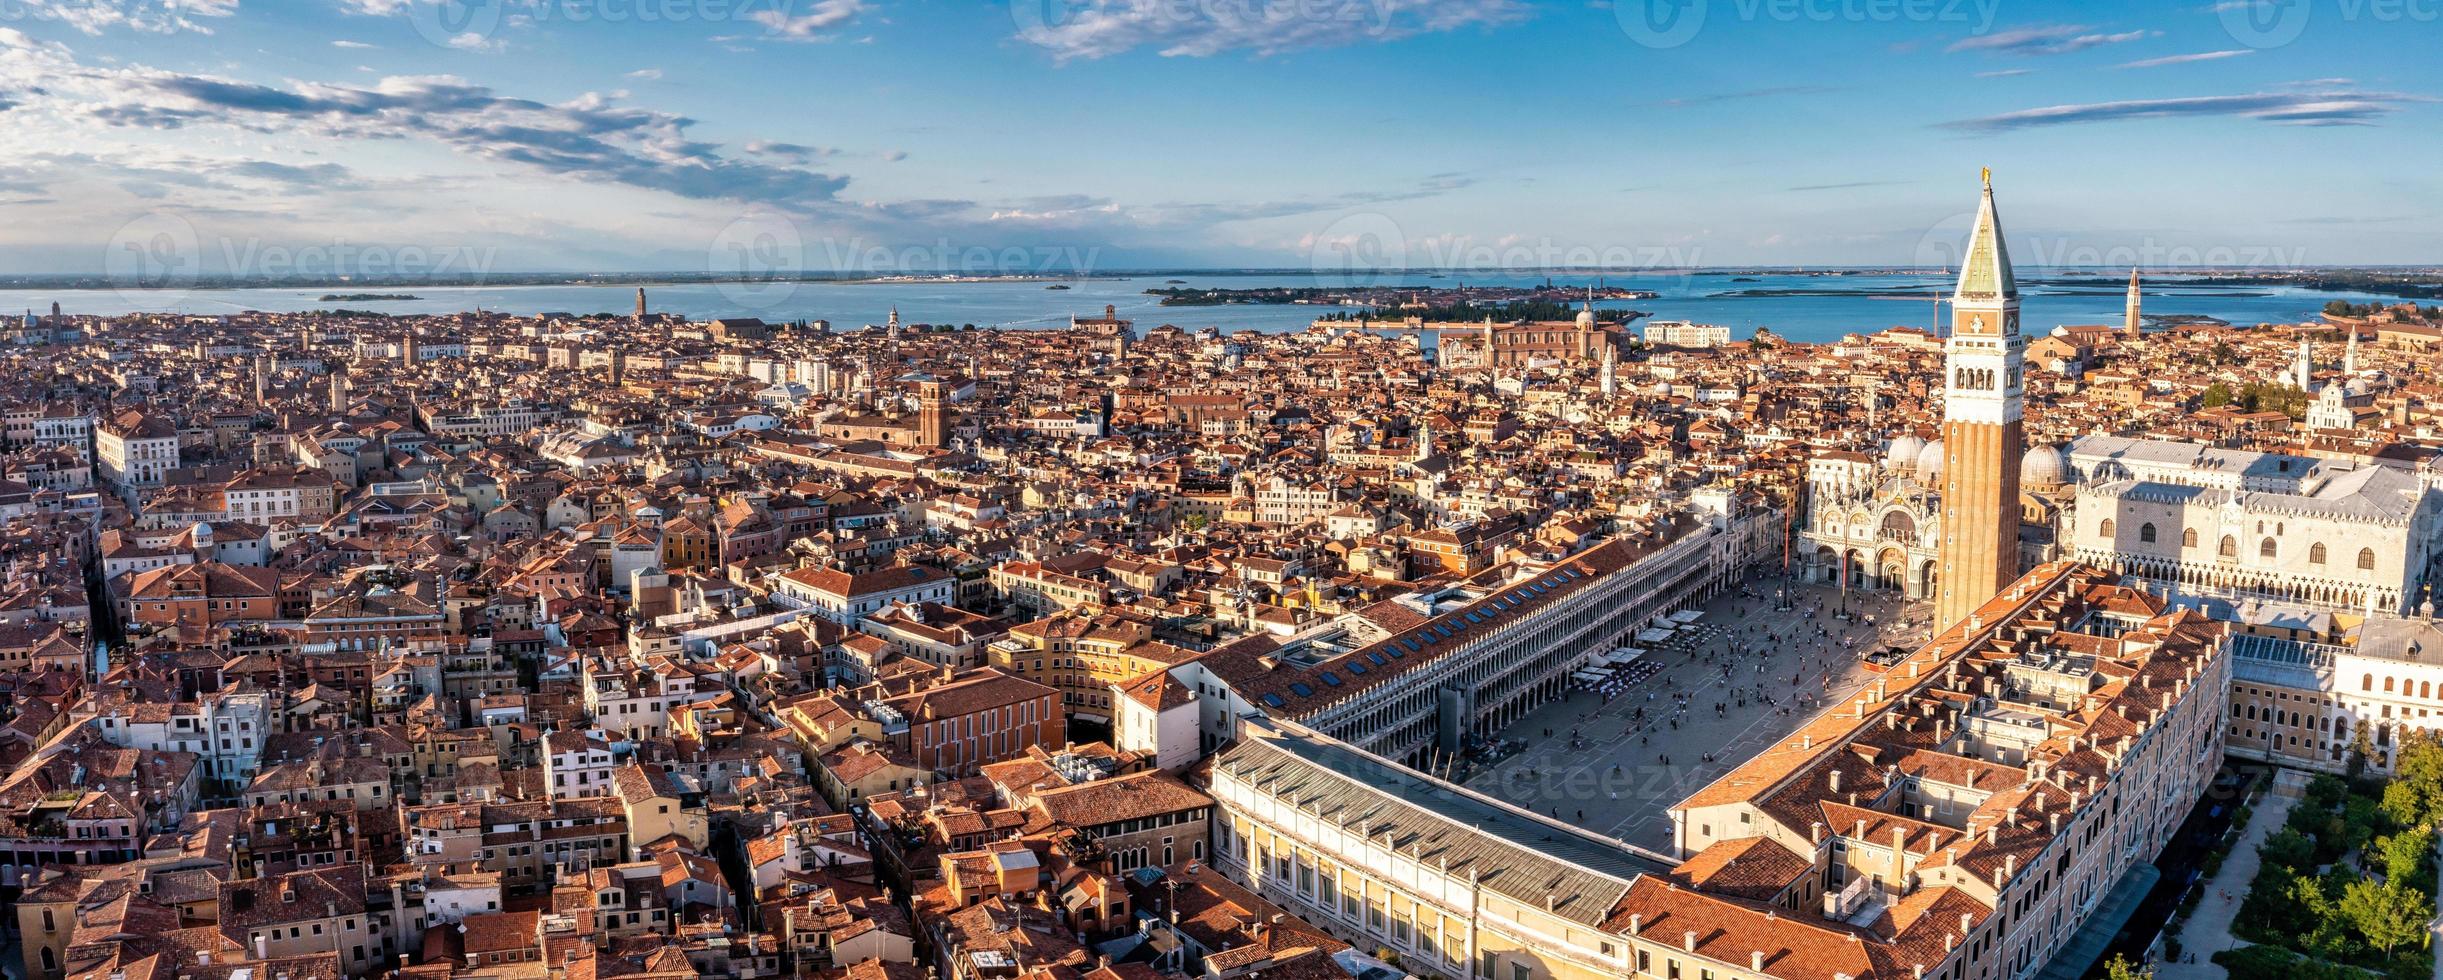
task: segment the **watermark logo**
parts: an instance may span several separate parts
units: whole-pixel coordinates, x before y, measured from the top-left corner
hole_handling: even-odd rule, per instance
[[[2122,271],[2133,268],[2295,269],[2309,264],[2306,247],[2271,243],[2208,243],[2167,241],[2149,237],[2133,241],[2102,241],[2077,239],[2066,236],[2011,236],[2003,245],[2016,270],[2095,268]],[[1958,275],[1978,215],[1964,210],[1930,226],[1922,235],[1910,257],[1911,267],[1926,274],[1946,277],[1939,285],[1947,293],[1949,276]]]
[[[1410,266],[1409,242],[1400,226],[1385,214],[1361,211],[1336,220],[1308,242],[1310,267],[1320,285],[1370,287],[1401,276]]]
[[[1666,49],[1688,44],[1703,30],[1711,16],[1726,16],[1743,23],[1762,23],[1812,26],[1843,23],[1889,24],[1904,23],[1968,25],[1969,34],[1981,35],[1991,30],[2001,0],[1613,0],[1612,8],[1620,29],[1634,42],[1647,48]]]
[[[1009,11],[1019,39],[1065,56],[1102,54],[1114,38],[1169,40],[1192,50],[1206,44],[1258,44],[1260,39],[1323,36],[1341,39],[1357,36],[1378,38],[1391,35],[1400,3],[1393,0],[1010,0]]]
[[[1343,216],[1304,241],[1315,281],[1320,287],[1364,289],[1394,283],[1413,271],[1456,276],[1524,277],[1560,273],[1577,275],[1678,273],[1683,281],[1701,264],[1701,246],[1573,243],[1525,236],[1508,236],[1487,240],[1461,235],[1409,236],[1395,220],[1380,213],[1360,212]]]
[[[1709,0],[1613,0],[1613,11],[1620,28],[1634,42],[1645,47],[1657,49],[1675,48],[1693,40],[1702,29],[1708,12]]]
[[[2250,48],[2261,49],[2280,47],[2297,40],[2304,32],[2312,16],[2312,0],[2224,0],[2214,8],[2226,33],[2236,41]]]
[[[795,221],[782,213],[759,211],[745,214],[725,225],[707,246],[706,271],[722,279],[716,287],[722,298],[743,309],[764,310],[786,302],[796,291],[806,265],[807,250],[804,239]]]
[[[428,42],[437,46],[470,50],[483,50],[492,46],[493,38],[503,25],[505,0],[407,0],[407,16],[414,31]]]
[[[208,284],[226,284],[454,281],[479,282],[491,275],[497,255],[497,247],[448,244],[357,244],[341,239],[307,243],[269,242],[260,237],[204,236],[180,213],[154,210],[121,225],[105,246],[103,269],[114,290],[132,306],[174,307],[193,289]]]
[[[131,304],[178,302],[196,283],[201,273],[203,250],[197,230],[183,217],[172,212],[156,211],[142,214],[119,228],[107,243],[102,267],[120,298]]]
[[[1909,260],[1912,267],[1923,271],[1955,274],[1965,259],[1965,252],[1976,222],[1977,212],[1963,211],[1949,216],[1927,228],[1911,252]]]

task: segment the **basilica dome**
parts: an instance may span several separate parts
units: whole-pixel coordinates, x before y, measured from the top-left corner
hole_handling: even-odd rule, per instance
[[[2053,445],[2037,445],[2028,449],[2020,463],[2020,479],[2023,486],[2034,487],[2058,487],[2067,483],[2070,470],[2068,462],[2061,448]]]
[[[1934,440],[1924,444],[1917,457],[1915,472],[1920,483],[1931,483],[1942,474],[1944,466],[1944,443],[1940,440]]]
[[[1888,447],[1883,463],[1886,469],[1906,471],[1913,469],[1917,464],[1919,456],[1927,444],[1924,440],[1912,434],[1904,434],[1892,440]]]

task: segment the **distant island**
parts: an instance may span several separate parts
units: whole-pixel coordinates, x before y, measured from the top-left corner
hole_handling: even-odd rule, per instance
[[[1526,302],[1567,305],[1588,300],[1627,301],[1659,298],[1656,292],[1607,286],[1575,287],[1546,284],[1541,286],[1359,287],[1156,288],[1143,291],[1158,298],[1161,306],[1285,305],[1313,305],[1364,308],[1395,316],[1458,306]]]
[[[420,296],[402,293],[360,293],[342,294],[333,293],[320,296],[317,302],[362,302],[385,301],[408,301],[421,300]]]
[[[1497,322],[1565,322],[1574,320],[1579,307],[1570,303],[1539,299],[1525,299],[1505,302],[1479,303],[1465,301],[1402,309],[1385,314],[1359,310],[1333,310],[1316,318],[1323,322],[1351,322],[1368,321],[1392,324],[1410,317],[1429,323],[1478,322],[1489,318]],[[1617,309],[1598,309],[1594,311],[1598,323],[1625,324],[1651,315],[1644,311]]]

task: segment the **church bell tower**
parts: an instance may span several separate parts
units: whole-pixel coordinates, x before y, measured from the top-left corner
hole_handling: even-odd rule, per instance
[[[2019,299],[1990,183],[1990,171],[1986,171],[1982,198],[1953,299],[1952,329],[1945,345],[1944,469],[1942,489],[1943,537],[1940,550],[1936,630],[1946,629],[1965,618],[2018,577],[2018,466],[2023,453],[2023,338],[2020,332]]]

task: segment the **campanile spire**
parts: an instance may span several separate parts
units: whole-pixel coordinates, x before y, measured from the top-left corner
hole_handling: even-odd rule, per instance
[[[1945,344],[1944,468],[1942,490],[1943,525],[1937,588],[1937,630],[1962,620],[2018,576],[2018,463],[2024,451],[2022,370],[2025,342],[2020,334],[2018,294],[1987,169],[1982,174],[1982,196],[1954,294],[1952,331]]]

